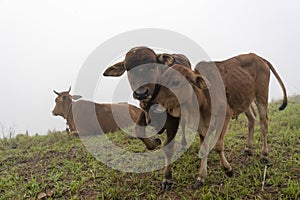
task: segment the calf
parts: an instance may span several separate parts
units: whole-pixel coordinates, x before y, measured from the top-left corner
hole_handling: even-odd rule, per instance
[[[191,65],[188,59],[183,54],[157,54],[151,49],[147,47],[135,47],[127,52],[124,61],[117,63],[107,68],[103,74],[105,76],[115,76],[113,77],[121,76],[126,70],[133,93],[133,97],[139,100],[141,108],[143,108],[145,112],[141,112],[137,121],[136,132],[137,137],[141,139],[148,149],[155,149],[162,142],[158,139],[153,140],[145,137],[145,128],[150,122],[150,126],[154,126],[159,134],[163,133],[167,128],[164,123],[166,121],[174,121],[174,123],[179,123],[179,119],[168,115],[170,114],[153,112],[151,108],[155,102],[153,101],[160,87],[156,82],[167,67],[177,64],[181,64],[191,69]],[[185,133],[185,122],[181,120],[182,132],[182,145],[184,148],[186,144]],[[165,66],[159,66],[159,64],[163,65]]]
[[[58,92],[54,91],[54,93],[58,95],[55,100],[56,104],[52,112],[53,116],[62,116],[66,121],[72,132],[78,131],[79,135],[98,134],[112,132],[135,124],[142,111],[142,110],[132,105],[126,103],[110,104],[100,104],[88,101],[83,100],[78,100],[82,96],[77,95],[73,95],[73,96],[69,94],[71,87],[68,91],[62,92]],[[77,99],[78,101],[72,101]]]
[[[283,103],[278,110],[283,110],[287,104],[286,90],[282,81],[272,65],[264,59],[254,54],[245,54],[220,62],[201,62],[196,66],[196,70],[194,71],[181,65],[175,65],[165,71],[161,77],[161,84],[163,85],[154,100],[162,106],[173,117],[179,117],[191,120],[192,115],[187,115],[188,112],[193,112],[194,105],[199,105],[197,112],[200,114],[200,118],[197,132],[199,133],[200,139],[200,144],[202,156],[199,176],[194,186],[197,188],[203,184],[207,175],[207,169],[208,143],[204,142],[205,138],[208,137],[215,131],[220,134],[214,148],[218,153],[220,157],[222,166],[228,175],[232,175],[232,168],[225,157],[224,150],[224,138],[230,119],[236,117],[241,113],[245,112],[249,123],[249,132],[246,150],[250,151],[253,146],[253,140],[254,124],[255,118],[251,110],[251,105],[253,101],[257,105],[262,135],[262,158],[266,163],[268,153],[267,140],[266,136],[268,127],[267,106],[268,108],[268,90],[270,74],[270,69],[279,82],[284,94]],[[225,87],[226,100],[224,104],[225,106],[225,119],[223,122],[219,113],[212,113],[212,101],[209,88],[209,81],[200,72],[204,65],[215,65],[219,71]],[[167,165],[163,174],[164,180],[169,186],[171,183],[171,172],[170,161],[173,154],[173,146],[171,142],[166,149],[166,161]],[[173,127],[173,132],[166,135],[169,142],[175,136],[177,128]],[[188,98],[195,94],[197,98]],[[209,125],[213,123],[213,128]]]

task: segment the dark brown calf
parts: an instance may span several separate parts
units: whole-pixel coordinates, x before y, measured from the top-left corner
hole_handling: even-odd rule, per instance
[[[198,112],[200,115],[198,130],[200,137],[200,142],[201,152],[205,152],[201,160],[200,173],[195,184],[195,188],[201,186],[204,182],[207,175],[207,168],[208,144],[204,142],[205,138],[210,136],[213,130],[209,129],[211,120],[213,122],[215,131],[220,134],[214,148],[218,153],[220,157],[222,166],[228,175],[232,175],[232,168],[225,157],[224,150],[224,138],[230,119],[237,116],[241,113],[245,112],[249,122],[249,131],[246,150],[250,152],[253,145],[253,137],[255,117],[251,111],[251,105],[253,100],[257,106],[260,119],[260,123],[263,141],[262,146],[262,157],[263,161],[267,161],[268,150],[266,137],[267,133],[268,125],[267,109],[268,105],[268,92],[270,73],[271,70],[280,84],[284,94],[283,102],[279,110],[283,110],[287,104],[286,90],[282,81],[272,65],[264,59],[254,54],[241,55],[221,62],[200,62],[196,67],[197,70],[194,71],[181,65],[175,65],[165,71],[161,77],[161,83],[165,86],[160,89],[156,97],[155,101],[165,108],[170,115],[176,118],[177,117],[188,119],[193,116],[186,115],[185,108],[193,108],[194,105],[199,105]],[[212,114],[212,106],[210,96],[209,83],[205,77],[199,73],[204,65],[216,65],[224,84],[226,97],[225,116],[224,124],[221,120],[222,116]],[[171,168],[168,164],[163,172],[164,181],[171,184]],[[173,145],[170,145],[166,151],[166,163],[170,163],[171,158],[173,154]],[[176,124],[172,124],[174,132],[167,135],[167,140],[171,140],[176,134]],[[184,90],[184,96],[180,102],[174,94],[174,90],[179,95]],[[193,100],[189,97],[196,93],[197,98]]]
[[[53,116],[62,116],[67,122],[72,132],[78,132],[80,136],[87,135],[99,134],[103,133],[112,132],[135,124],[142,111],[142,110],[132,105],[126,103],[112,104],[100,104],[84,100],[72,101],[81,98],[81,97],[77,95],[73,95],[73,96],[69,94],[70,90],[68,91],[57,93],[59,92],[53,91],[58,95],[55,100],[56,104],[52,112]]]

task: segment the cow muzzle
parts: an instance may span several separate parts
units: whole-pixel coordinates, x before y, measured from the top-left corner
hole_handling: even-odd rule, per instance
[[[141,87],[139,88],[133,92],[133,97],[138,100],[142,101],[143,100],[151,99],[151,97],[149,91],[150,91],[149,88],[145,87]]]
[[[52,112],[53,117],[54,116],[58,116],[59,114],[57,111],[57,109],[53,109]]]
[[[57,116],[57,114],[53,109],[52,114],[53,116]]]

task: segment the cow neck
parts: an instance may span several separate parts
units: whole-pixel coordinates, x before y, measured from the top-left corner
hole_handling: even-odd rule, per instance
[[[72,111],[72,107],[73,101],[72,101],[69,106],[67,114],[65,120],[66,118],[67,123],[66,121],[66,130],[69,134],[70,130],[72,131],[76,131],[75,121],[74,120]]]
[[[155,84],[155,86],[154,91],[150,100],[151,103],[153,103],[153,101],[156,97],[161,87],[161,85],[157,84]]]
[[[67,121],[68,124],[68,120],[72,107],[72,100],[71,102],[68,109],[67,114],[65,118]]]

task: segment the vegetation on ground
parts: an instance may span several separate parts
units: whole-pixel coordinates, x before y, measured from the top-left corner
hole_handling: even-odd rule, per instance
[[[300,97],[289,98],[289,103],[285,111],[277,111],[281,102],[272,102],[269,106],[269,125],[268,142],[270,150],[268,165],[260,162],[261,142],[261,135],[259,130],[258,121],[255,128],[254,153],[251,157],[243,153],[247,136],[247,119],[242,115],[236,120],[232,120],[225,141],[226,156],[234,169],[234,177],[227,177],[221,168],[219,162],[219,158],[216,152],[211,152],[208,161],[208,177],[204,186],[197,190],[191,188],[199,172],[200,160],[198,156],[199,146],[198,137],[180,159],[172,164],[174,183],[170,192],[159,193],[162,179],[162,169],[147,173],[130,173],[122,172],[110,168],[95,158],[85,147],[80,138],[69,135],[65,132],[52,132],[42,136],[38,135],[34,136],[19,135],[14,138],[1,138],[0,143],[0,199],[300,199]],[[117,132],[106,135],[113,141],[133,152],[148,152],[141,141],[121,132]]]

